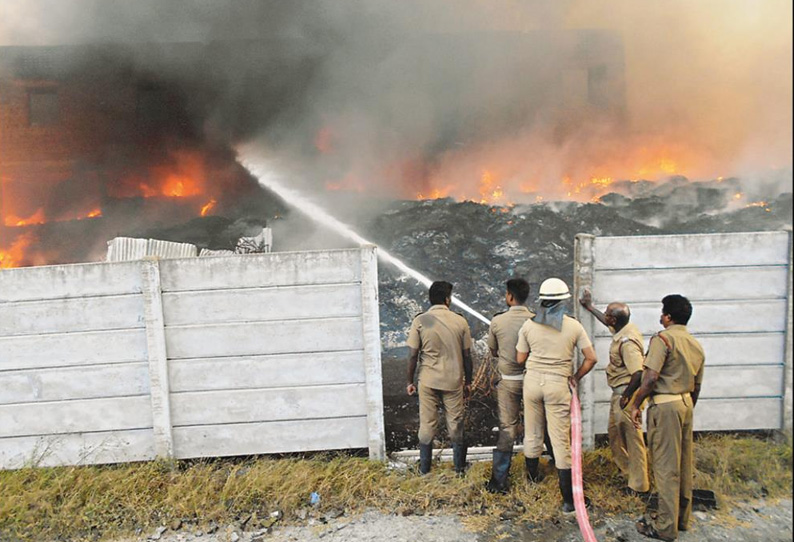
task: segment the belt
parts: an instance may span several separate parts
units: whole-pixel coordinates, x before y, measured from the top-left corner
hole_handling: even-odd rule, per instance
[[[652,395],[649,399],[649,403],[651,406],[664,404],[674,402],[679,400],[683,400],[690,397],[689,391],[682,394],[656,394]]]
[[[534,369],[527,369],[525,374],[536,374],[554,378],[567,382],[569,375],[562,375],[555,373],[542,370]]]
[[[524,374],[514,375],[506,375],[502,373],[500,373],[501,379],[505,380],[516,381],[523,381],[524,378]]]

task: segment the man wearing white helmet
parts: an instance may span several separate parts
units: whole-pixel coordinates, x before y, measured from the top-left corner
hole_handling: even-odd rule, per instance
[[[582,325],[577,320],[565,315],[565,301],[571,297],[568,287],[565,282],[557,278],[548,278],[541,284],[539,294],[540,305],[534,317],[526,321],[519,331],[516,362],[526,365],[523,389],[525,428],[524,452],[526,459],[527,473],[529,480],[539,480],[539,459],[543,451],[544,430],[547,426],[553,448],[564,512],[574,512],[571,465],[570,436],[571,432],[570,391],[569,385],[577,382],[593,369],[597,361],[595,351]],[[573,359],[576,347],[584,354],[584,360],[578,370],[574,370]]]

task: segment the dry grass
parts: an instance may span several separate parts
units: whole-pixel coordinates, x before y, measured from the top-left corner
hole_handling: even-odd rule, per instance
[[[286,521],[307,504],[312,490],[322,495],[318,513],[336,508],[354,512],[373,507],[389,512],[403,508],[427,513],[454,512],[462,514],[471,528],[483,529],[496,522],[504,511],[516,512],[522,520],[539,521],[556,516],[559,503],[557,480],[550,465],[542,464],[547,479],[532,488],[523,482],[523,461],[514,461],[511,472],[514,487],[507,496],[492,496],[482,488],[490,473],[490,462],[474,464],[465,479],[455,477],[448,463],[436,467],[431,475],[421,478],[411,469],[407,472],[387,469],[386,465],[336,453],[298,458],[272,458],[127,464],[123,465],[25,469],[0,473],[0,539],[39,540],[60,537],[104,538],[132,532],[137,527],[149,529],[178,518],[201,526],[213,521],[223,525],[253,514],[254,522],[277,509],[284,512]],[[768,496],[773,498],[790,494],[792,485],[792,446],[750,436],[721,436],[702,437],[696,444],[697,468],[695,487],[714,489],[725,502]],[[641,513],[643,505],[638,499],[621,495],[622,482],[607,449],[600,448],[585,455],[586,492],[603,513]]]

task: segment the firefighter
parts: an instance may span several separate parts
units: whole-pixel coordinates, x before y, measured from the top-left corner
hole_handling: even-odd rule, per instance
[[[498,358],[497,368],[500,376],[497,388],[497,395],[499,414],[499,434],[496,447],[493,452],[492,476],[486,486],[488,491],[494,493],[505,493],[509,487],[508,478],[514,443],[519,433],[524,372],[524,367],[516,362],[516,344],[518,340],[518,332],[526,320],[535,315],[525,306],[530,290],[528,282],[521,278],[513,278],[506,282],[505,301],[508,307],[507,311],[495,315],[491,322],[487,342],[493,358]]]
[[[464,399],[468,397],[472,380],[471,333],[465,318],[449,309],[453,286],[450,282],[433,282],[429,289],[429,300],[431,304],[429,310],[415,317],[408,334],[407,343],[410,349],[406,390],[409,396],[417,394],[417,387],[414,382],[417,365],[420,366],[418,389],[420,416],[419,439],[420,461],[420,473],[425,474],[430,471],[432,458],[432,444],[439,424],[439,408],[444,407],[447,429],[452,443],[454,469],[460,476],[464,473],[467,449],[464,442],[463,424],[464,420]]]
[[[678,532],[687,530],[692,507],[693,467],[693,410],[699,395],[704,373],[705,354],[701,345],[689,332],[686,326],[692,314],[692,305],[686,297],[674,293],[663,298],[660,322],[664,329],[650,339],[640,386],[629,407],[629,413],[637,429],[641,428],[642,413],[639,405],[648,397],[647,419],[649,448],[655,483],[658,493],[658,510],[655,519],[644,518],[636,524],[638,532],[649,537],[668,541],[677,540]]]
[[[577,320],[565,315],[565,301],[571,297],[568,287],[565,282],[557,278],[548,278],[541,284],[539,292],[540,305],[535,315],[524,323],[519,332],[517,347],[517,363],[526,365],[523,388],[525,434],[524,445],[528,479],[538,481],[539,459],[542,453],[544,429],[547,425],[554,454],[563,504],[562,510],[566,513],[574,511],[571,465],[570,439],[571,435],[571,388],[596,366],[597,358],[591,343],[583,327]],[[574,371],[573,357],[576,347],[583,353],[584,360],[580,367]]]
[[[642,431],[636,428],[625,409],[634,391],[639,387],[644,359],[643,354],[643,338],[639,329],[629,321],[631,314],[628,305],[612,301],[603,313],[593,305],[590,292],[585,290],[580,301],[581,305],[611,331],[612,337],[609,353],[609,363],[606,369],[607,382],[612,390],[608,426],[608,436],[614,462],[628,481],[627,493],[644,494],[650,490],[647,466],[647,452]]]

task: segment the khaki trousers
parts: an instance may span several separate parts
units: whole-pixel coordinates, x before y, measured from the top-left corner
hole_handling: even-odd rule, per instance
[[[621,394],[613,394],[611,398],[608,427],[608,437],[614,461],[619,469],[628,479],[628,487],[639,492],[647,492],[650,488],[647,461],[647,453],[642,431],[634,426],[627,413],[619,405]]]
[[[526,371],[523,388],[525,433],[524,442],[524,455],[528,458],[538,458],[542,455],[544,440],[544,429],[547,427],[553,450],[556,469],[571,469],[571,454],[570,445],[571,423],[570,406],[571,396],[567,377],[532,371]]]
[[[439,390],[423,386],[420,380],[418,389],[420,414],[419,441],[423,445],[431,444],[438,431],[439,419],[439,408],[443,405],[446,418],[446,424],[450,439],[453,444],[463,444],[463,433],[464,411],[463,388],[452,391]]]
[[[683,399],[659,405],[652,405],[647,409],[648,429],[648,438],[655,483],[658,493],[658,513],[653,525],[661,536],[673,539],[677,538],[679,529],[686,529],[689,523],[692,505],[693,467],[693,405],[691,399],[687,394]]]
[[[503,378],[498,384],[497,389],[497,397],[499,413],[499,434],[496,446],[496,450],[504,452],[512,452],[515,441],[519,433],[521,416],[521,409],[523,389],[523,380],[507,380]]]

